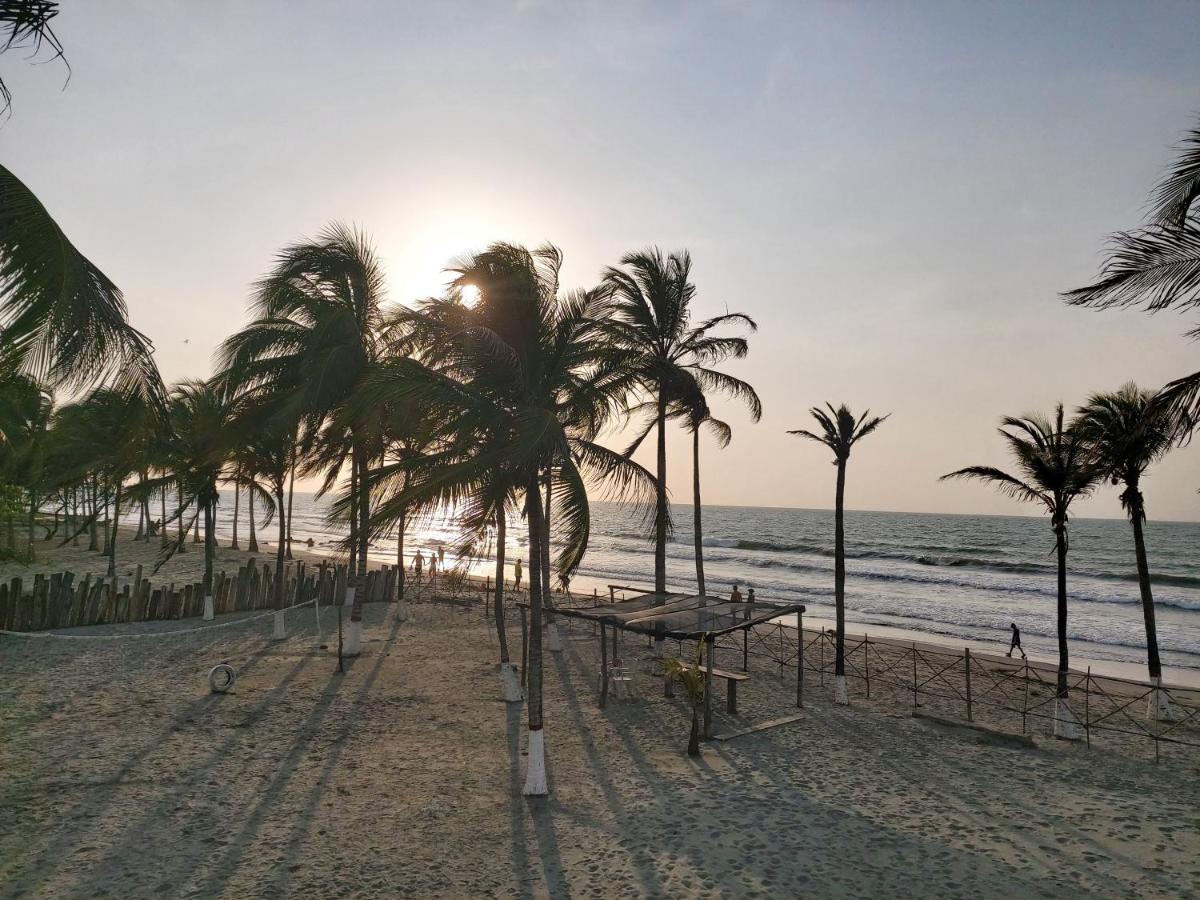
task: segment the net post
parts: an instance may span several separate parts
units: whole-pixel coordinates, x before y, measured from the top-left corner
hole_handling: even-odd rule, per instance
[[[964,654],[965,683],[966,699],[966,714],[968,723],[973,721],[970,663],[971,658],[969,647],[964,647]]]
[[[1091,681],[1090,666],[1088,666],[1086,675],[1085,686],[1085,719],[1084,724],[1085,730],[1086,744],[1090,749],[1090,705]]]
[[[803,708],[803,653],[804,645],[803,622],[803,610],[797,613],[797,708]]]
[[[913,695],[913,707],[915,710],[918,706],[917,658],[917,652],[916,643],[913,641],[911,650],[912,654]]]
[[[714,642],[710,634],[704,638],[706,645],[705,693],[704,726],[704,736],[706,740],[711,738],[711,692],[713,668]]]
[[[824,667],[825,645],[825,629],[823,625],[820,632],[819,651],[819,663],[820,681],[822,688],[824,685],[824,676],[825,672]]]
[[[1024,661],[1024,693],[1022,713],[1022,734],[1027,734],[1027,721],[1029,694],[1029,664],[1027,658]]]
[[[864,652],[864,667],[866,686],[866,697],[869,701],[871,695],[870,690],[870,674],[869,661],[870,647],[869,636],[865,632],[863,644]]]
[[[609,666],[607,644],[607,636],[605,632],[605,623],[601,620],[600,627],[601,661],[602,665],[601,678],[601,685],[599,705],[602,710],[606,707],[609,678]]]

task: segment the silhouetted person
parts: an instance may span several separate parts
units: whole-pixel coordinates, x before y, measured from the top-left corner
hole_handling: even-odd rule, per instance
[[[1026,655],[1021,645],[1020,632],[1015,622],[1010,624],[1012,634],[1010,648],[1006,655],[1007,657],[1011,657],[1014,650],[1020,651],[1022,659],[1027,659]]]
[[[412,568],[418,580],[421,578],[424,565],[424,557],[419,549],[413,560]]]
[[[521,588],[521,583],[523,571],[522,561],[519,557],[514,564],[515,590],[519,592]]]
[[[755,603],[755,590],[753,587],[749,587],[746,602],[751,603]]]
[[[735,583],[730,596],[730,603],[742,603],[743,598],[738,585]]]
[[[439,544],[437,548],[437,555],[439,567],[444,570],[444,546]]]

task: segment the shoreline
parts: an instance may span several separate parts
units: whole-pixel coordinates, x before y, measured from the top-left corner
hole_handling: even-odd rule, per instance
[[[157,574],[149,573],[160,551],[158,536],[148,541],[134,541],[135,526],[119,525],[118,552],[118,579],[132,577],[138,565],[143,565],[143,575],[157,585],[199,583],[203,572],[203,544],[187,539],[186,550],[170,559]],[[872,640],[900,647],[915,645],[930,652],[961,654],[965,647],[982,658],[1002,659],[1008,636],[994,642],[957,638],[918,630],[856,622],[848,610],[847,637],[856,641],[869,634]],[[85,574],[104,577],[106,558],[98,552],[86,550],[86,534],[76,546],[58,547],[58,541],[35,541],[36,562],[29,566],[10,560],[0,562],[0,581],[7,582],[16,576],[27,582],[36,575],[70,571],[80,580]],[[1072,645],[1071,672],[1082,677],[1089,671],[1096,676],[1142,684],[1149,680],[1144,663],[1089,658]],[[228,547],[229,537],[218,528],[218,543],[213,573],[233,572],[253,558],[258,564],[275,565],[275,542],[260,538],[258,552]],[[285,567],[336,561],[339,555],[333,550],[293,541],[293,559],[285,562]],[[1164,666],[1164,685],[1185,689],[1200,689],[1200,669]],[[590,599],[592,590],[601,601],[608,596],[607,579],[581,575],[572,580],[572,597],[584,600]],[[492,579],[495,561],[477,560],[467,571],[467,578],[481,585]],[[377,543],[368,550],[368,562],[371,569],[395,565],[395,557]],[[805,632],[833,629],[832,619],[805,614]],[[1031,665],[1054,671],[1058,660],[1047,654],[1027,651]],[[414,540],[412,548],[424,551],[429,541]],[[505,569],[511,574],[510,562]]]

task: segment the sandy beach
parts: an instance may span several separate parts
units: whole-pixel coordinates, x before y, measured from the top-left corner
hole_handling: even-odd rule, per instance
[[[407,624],[396,624],[389,604],[368,606],[364,651],[341,675],[327,651],[319,651],[312,609],[289,613],[289,640],[269,642],[269,620],[157,640],[4,639],[0,646],[0,807],[0,895],[5,897],[734,896],[1189,896],[1200,888],[1200,840],[1195,817],[1200,795],[1192,766],[1151,764],[1113,751],[1039,739],[1036,748],[1018,748],[925,722],[884,703],[835,707],[825,692],[813,689],[798,722],[706,746],[699,761],[684,755],[688,716],[683,699],[665,699],[656,679],[641,677],[639,700],[597,708],[595,637],[581,625],[568,632],[561,655],[547,654],[546,728],[552,796],[530,801],[520,795],[525,730],[520,707],[499,701],[495,637],[479,610],[417,603]],[[794,712],[791,681],[763,672],[743,687],[737,719],[716,710],[717,733]],[[224,660],[240,671],[233,693],[209,694],[207,668]],[[142,633],[172,626],[170,622],[88,628],[87,633]]]

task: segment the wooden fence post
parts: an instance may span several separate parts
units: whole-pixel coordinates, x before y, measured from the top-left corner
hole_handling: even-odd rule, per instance
[[[1029,666],[1027,658],[1024,661],[1024,693],[1022,713],[1022,734],[1027,733],[1027,718],[1029,694]]]
[[[869,635],[864,633],[864,639],[863,643],[864,651],[864,666],[866,686],[866,698],[870,700],[870,680],[869,657],[870,650]]]
[[[824,685],[824,673],[825,629],[822,625],[819,641],[819,661],[820,683],[823,688]]]
[[[965,676],[966,702],[966,713],[968,722],[973,721],[972,701],[970,669],[970,661],[971,659],[969,647],[965,647],[964,652]]]
[[[915,642],[912,643],[912,663],[913,685],[913,708],[918,708],[918,693],[917,670],[917,651]]]
[[[803,613],[799,611],[797,621],[797,707],[803,708],[803,654],[804,644],[803,621]]]
[[[1090,666],[1088,666],[1085,684],[1085,720],[1084,724],[1085,730],[1086,744],[1090,749]]]

